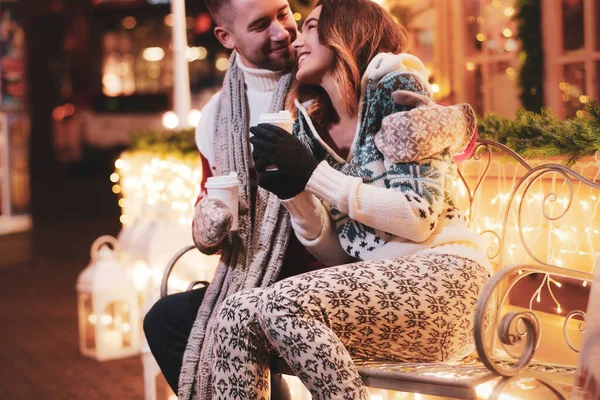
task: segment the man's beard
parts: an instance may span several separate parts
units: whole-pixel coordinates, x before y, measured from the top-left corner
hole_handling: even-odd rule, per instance
[[[262,57],[254,59],[249,57],[248,61],[262,69],[274,71],[289,70],[293,68],[295,64],[295,58],[291,50],[285,57],[281,56],[276,58],[272,58],[270,53]]]

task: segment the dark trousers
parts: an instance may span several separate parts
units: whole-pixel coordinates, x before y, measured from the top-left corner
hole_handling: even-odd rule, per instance
[[[197,313],[207,288],[203,287],[191,291],[169,295],[157,301],[144,318],[144,331],[151,351],[168,383],[175,393],[178,393],[178,382],[184,354],[192,327],[196,318]],[[271,400],[291,400],[288,386],[280,374],[271,374]]]

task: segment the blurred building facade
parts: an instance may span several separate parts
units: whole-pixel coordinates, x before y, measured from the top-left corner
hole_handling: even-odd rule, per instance
[[[30,76],[31,74],[30,102],[32,110],[41,114],[32,115],[37,124],[43,124],[45,148],[54,148],[53,161],[61,165],[81,161],[86,147],[107,148],[128,145],[132,132],[162,127],[162,114],[170,109],[173,81],[171,41],[172,18],[168,2],[153,0],[85,0],[45,0],[28,11],[25,24],[28,31]],[[187,11],[188,55],[194,108],[199,108],[220,85],[224,74],[228,54],[222,50],[212,33],[213,23],[202,1],[188,1]]]
[[[12,82],[12,94],[21,95],[21,107],[30,111],[32,136],[31,151],[33,173],[46,171],[48,163],[68,164],[82,159],[87,146],[96,147],[127,146],[132,131],[162,127],[162,113],[171,109],[173,78],[170,47],[172,18],[168,0],[0,0],[3,21],[10,17],[9,9],[17,6],[21,29],[12,35],[13,48],[23,47],[26,56],[21,69],[27,72],[26,83]],[[526,91],[561,117],[574,117],[588,100],[599,97],[600,55],[600,0],[373,0],[380,3],[405,24],[410,34],[410,51],[420,57],[431,71],[431,78],[437,100],[450,103],[470,102],[481,116],[491,111],[510,117],[521,104],[522,93]],[[193,108],[199,109],[220,85],[226,69],[228,53],[222,49],[212,33],[214,25],[202,0],[187,0],[188,55]],[[309,0],[290,0],[296,18],[300,23],[309,11]],[[535,58],[530,48],[542,50],[539,63],[531,63]],[[531,79],[523,79],[521,70],[525,62],[529,62],[527,73]],[[20,64],[5,63],[0,67],[3,72]],[[526,19],[520,14],[522,7],[527,7]],[[10,21],[3,24],[5,30],[12,26]]]
[[[431,71],[438,98],[453,102],[470,102],[480,115],[492,112],[511,117],[520,105],[521,92],[527,91],[530,96],[540,96],[539,103],[552,109],[560,118],[574,117],[589,100],[600,97],[600,24],[600,0],[433,0],[423,1],[401,0],[377,0],[405,23],[410,33],[412,42],[411,51],[423,59]],[[539,78],[540,85],[530,84]],[[525,62],[528,66],[521,72]]]

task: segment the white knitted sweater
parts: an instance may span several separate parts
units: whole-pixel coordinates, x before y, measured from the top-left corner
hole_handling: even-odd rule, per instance
[[[351,259],[341,246],[339,237],[328,211],[331,206],[362,224],[392,234],[392,239],[368,254],[368,259],[388,259],[415,254],[433,253],[455,255],[470,259],[478,263],[492,273],[492,268],[482,249],[482,244],[479,236],[468,228],[463,218],[444,219],[439,221],[434,231],[431,231],[429,222],[415,215],[403,193],[395,190],[364,183],[361,178],[347,175],[330,166],[326,161],[322,161],[314,172],[306,187],[306,191],[293,198],[282,202],[292,215],[292,224],[297,237],[315,256],[328,265],[335,265],[349,262]],[[365,75],[369,77],[369,84],[376,84],[378,80],[390,72],[403,70],[418,74],[424,72],[411,70],[415,65],[415,60],[409,57],[410,67],[405,66],[408,55],[389,56],[375,65],[371,64]],[[342,159],[327,146],[322,147],[336,160]],[[301,107],[300,112],[305,120],[309,121],[308,116]],[[308,123],[313,135],[319,137],[312,127],[312,123]]]
[[[282,76],[282,72],[251,68],[244,65],[238,56],[237,61],[238,67],[244,72],[244,80],[246,84],[246,92],[249,115],[249,126],[253,126],[257,124],[259,120],[260,114],[269,112],[269,108],[274,94],[279,81]],[[202,117],[196,129],[196,143],[201,154],[206,160],[212,169],[215,163],[214,146],[214,140],[216,108],[219,103],[219,97],[221,92],[219,90],[206,104],[202,110]]]

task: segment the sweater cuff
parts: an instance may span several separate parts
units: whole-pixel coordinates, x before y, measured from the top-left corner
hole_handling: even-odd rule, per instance
[[[323,227],[323,206],[319,199],[307,191],[304,191],[290,199],[280,201],[282,205],[289,211],[297,234],[308,240],[312,240],[320,235]]]
[[[338,207],[338,198],[344,198],[345,184],[346,180],[352,178],[332,168],[326,161],[322,161],[317,167],[311,176],[306,186],[306,190],[333,206]]]

